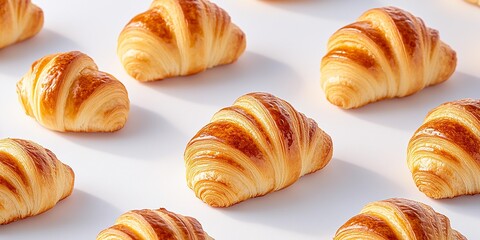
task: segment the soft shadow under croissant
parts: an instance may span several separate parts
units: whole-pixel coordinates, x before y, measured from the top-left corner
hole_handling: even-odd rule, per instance
[[[456,67],[457,60],[455,51],[441,41],[438,31],[427,27],[421,19],[404,10],[394,7],[382,7],[368,10],[355,22],[340,29],[332,35],[328,42],[327,53],[321,61],[321,85],[328,100],[333,104],[346,109],[361,107],[369,103],[389,98],[408,96],[428,86],[446,81],[453,73]]]
[[[120,34],[118,41],[117,53],[125,69],[131,76],[140,81],[153,81],[170,77],[194,74],[215,66],[234,62],[244,52],[246,45],[245,34],[232,22],[227,12],[208,0],[154,0],[148,10],[136,16],[128,23]]]
[[[17,92],[21,103],[27,115],[36,119],[40,124],[49,129],[64,132],[110,132],[122,129],[127,120],[129,111],[129,100],[127,91],[124,85],[110,74],[99,71],[97,66],[91,58],[79,51],[73,51],[45,56],[34,63],[29,71],[17,84]]]
[[[208,204],[215,207],[227,207],[242,201],[284,188],[294,183],[302,176],[319,170],[326,166],[332,157],[333,147],[332,141],[329,135],[319,128],[316,122],[295,110],[289,103],[268,93],[250,93],[238,98],[232,106],[223,109],[216,113],[208,124],[199,131],[187,145],[184,156],[185,160],[187,184],[195,192],[196,196]]]

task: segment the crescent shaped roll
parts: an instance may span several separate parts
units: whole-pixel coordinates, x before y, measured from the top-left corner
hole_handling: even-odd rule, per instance
[[[419,190],[428,196],[435,199],[455,197],[461,195],[480,194],[480,100],[472,99],[463,99],[461,100],[445,103],[430,111],[426,117],[423,123],[411,138],[408,146],[407,159],[407,163],[413,177],[415,183]]]
[[[369,10],[359,17],[357,21],[340,29],[332,35],[328,42],[327,53],[321,60],[321,85],[329,102],[344,109],[357,108],[376,101],[384,99],[407,96],[419,91],[428,86],[446,81],[455,71],[457,59],[455,51],[442,41],[437,30],[426,27],[421,19],[404,10],[394,7],[384,7]]]
[[[436,240],[467,240],[464,236],[455,230],[451,228],[449,218],[437,212],[432,208],[425,204],[411,200],[400,198],[391,198],[386,200],[369,203],[363,208],[359,214],[353,217],[337,230],[334,240],[349,240],[366,239],[373,240],[396,239],[411,240],[409,239]]]
[[[475,4],[479,6],[480,6],[480,0],[464,0],[470,3]]]
[[[116,220],[115,225],[104,230],[99,233],[96,239],[99,240],[137,240],[141,239],[158,240],[213,240],[203,229],[200,223],[194,218],[178,214],[168,211],[163,208],[156,210],[145,209],[143,210],[134,210],[123,214]]]
[[[110,74],[99,71],[97,66],[91,58],[80,52],[74,51],[49,55],[42,58],[34,63],[29,71],[17,84],[17,92],[21,103],[27,115],[33,117],[43,126],[49,129],[62,132],[111,132],[121,129],[127,121],[129,109],[129,101],[127,91],[123,84]]]
[[[206,0],[154,0],[148,10],[134,17],[125,27],[119,36],[117,53],[125,69],[131,76],[140,81],[150,81],[159,80],[170,77],[194,74],[215,66],[232,63],[243,53],[246,47],[246,40],[245,35],[240,28],[233,24],[227,12],[213,3]]]
[[[12,44],[25,40],[34,36],[42,29],[44,21],[44,15],[42,9],[35,5],[29,0],[0,0],[0,49]]]
[[[67,197],[72,193],[74,184],[74,173],[70,167],[59,161],[55,155],[49,150],[31,141],[19,139],[12,139],[8,138],[0,140],[0,224],[5,224],[39,214],[52,208],[61,200]]]
[[[186,167],[186,175],[188,187],[194,191],[197,197],[213,207],[227,207],[242,201],[282,189],[294,183],[302,176],[319,170],[326,166],[332,157],[333,147],[331,137],[320,129],[315,121],[298,112],[287,102],[267,93],[250,93],[238,98],[232,106],[224,108],[215,114],[208,125],[204,127],[191,139],[186,148],[184,156]]]

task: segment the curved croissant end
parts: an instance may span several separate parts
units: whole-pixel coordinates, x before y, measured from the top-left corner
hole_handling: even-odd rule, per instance
[[[130,211],[122,215],[116,220],[115,225],[100,232],[96,239],[99,240],[126,240],[149,239],[164,239],[187,240],[213,240],[203,229],[201,225],[196,219],[171,212],[163,208],[156,210],[151,210],[147,209]]]
[[[123,84],[110,74],[99,71],[97,66],[91,58],[80,52],[71,52],[49,55],[35,62],[28,73],[17,83],[17,92],[26,114],[33,117],[43,126],[50,129],[63,132],[67,131],[78,132],[109,132],[121,129],[126,123],[129,110],[129,101],[127,91]]]
[[[414,181],[420,191],[432,198],[450,198],[461,195],[474,194],[480,194],[480,100],[467,99],[445,103],[434,109],[427,115],[422,126],[415,133],[408,144],[407,163],[409,168],[412,173]]]
[[[134,17],[125,27],[119,36],[117,52],[124,67],[131,76],[140,81],[150,81],[159,80],[170,77],[194,74],[215,66],[234,62],[245,51],[246,43],[245,34],[232,22],[228,13],[213,3],[206,0],[154,0],[149,10]]]
[[[353,217],[337,230],[334,240],[345,240],[368,239],[374,240],[395,239],[402,239],[447,240],[467,240],[464,236],[455,230],[451,228],[449,219],[445,216],[436,212],[429,206],[425,204],[411,200],[399,198],[394,198],[370,203],[363,208],[359,214]]]
[[[43,10],[34,4],[29,0],[0,0],[0,49],[9,45],[25,40],[34,36],[42,29],[44,21]]]
[[[366,12],[355,22],[340,29],[330,37],[328,44],[328,52],[323,58],[321,64],[321,84],[328,100],[333,104],[346,109],[360,107],[369,103],[389,98],[402,97],[413,94],[428,86],[446,81],[453,73],[456,67],[456,53],[447,45],[441,41],[437,30],[427,28],[422,20],[403,10],[393,7],[386,7],[372,9]]]
[[[298,112],[287,102],[267,93],[250,93],[237,99],[233,106],[222,109],[213,116],[210,123],[201,129],[191,140],[188,144],[185,151],[186,176],[188,185],[198,197],[208,204],[215,207],[227,207],[250,198],[264,195],[270,192],[284,188],[296,182],[301,176],[322,169],[331,160],[333,149],[331,137],[318,127],[315,121]]]
[[[74,173],[70,167],[60,162],[52,152],[33,142],[20,139],[0,139],[0,224],[5,224],[42,213],[54,207],[57,202],[69,196],[73,192],[74,178]]]
[[[480,6],[480,0],[464,0],[470,3],[475,4],[479,6]]]

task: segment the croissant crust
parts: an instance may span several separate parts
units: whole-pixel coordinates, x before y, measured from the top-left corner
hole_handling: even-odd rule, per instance
[[[25,40],[34,36],[42,29],[44,21],[44,15],[42,9],[35,5],[29,0],[0,0],[0,49],[15,43]]]
[[[96,239],[99,240],[116,240],[120,239],[125,240],[150,239],[173,240],[213,240],[203,229],[200,223],[194,218],[174,213],[162,208],[155,210],[146,209],[142,210],[134,210],[123,214],[116,220],[115,225],[104,230],[99,233]]]
[[[408,147],[407,162],[415,183],[421,192],[432,198],[450,198],[461,195],[474,194],[480,194],[480,100],[474,99],[463,99],[461,100],[445,103],[430,111],[426,117],[423,124],[414,134],[410,140]]]
[[[29,71],[17,84],[17,92],[21,103],[27,115],[33,117],[43,126],[50,129],[63,132],[109,132],[121,129],[127,121],[129,109],[129,101],[127,91],[123,84],[110,74],[98,70],[97,66],[91,58],[80,52],[74,51],[49,55],[42,58],[34,63]]]
[[[421,19],[404,10],[394,7],[382,7],[368,10],[353,23],[340,29],[332,35],[328,42],[327,51],[321,62],[321,84],[328,100],[333,104],[346,109],[360,107],[369,103],[384,99],[407,96],[419,91],[428,86],[446,81],[454,72],[457,60],[455,50],[440,40],[439,31],[427,27]]]
[[[284,188],[294,183],[303,175],[317,171],[325,167],[332,157],[333,148],[330,136],[320,129],[315,121],[298,112],[287,102],[267,93],[251,93],[238,98],[232,106],[222,109],[213,116],[210,123],[201,129],[191,140],[188,144],[185,151],[186,176],[188,185],[198,197],[208,204],[215,207],[227,207],[250,198],[264,195],[270,192]]]
[[[9,138],[0,140],[0,224],[5,224],[39,214],[53,208],[57,202],[69,196],[73,192],[74,178],[74,174],[71,168],[59,161],[55,155],[49,150],[31,141],[20,139],[13,139]]]
[[[227,12],[216,5],[206,0],[154,0],[148,10],[134,17],[125,27],[119,36],[117,52],[124,67],[131,76],[140,81],[149,81],[158,80],[170,77],[194,74],[215,66],[234,62],[244,51],[246,46],[245,34],[232,22]]]
[[[349,220],[337,230],[334,240],[365,239],[377,240],[392,239],[411,239],[434,240],[446,239],[451,240],[467,240],[464,236],[455,230],[451,228],[449,219],[445,216],[436,212],[429,206],[425,204],[411,200],[400,198],[393,198],[385,200],[369,203],[362,209],[360,213]]]

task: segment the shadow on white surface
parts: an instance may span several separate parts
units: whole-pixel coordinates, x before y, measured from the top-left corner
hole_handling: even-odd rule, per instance
[[[468,215],[473,217],[477,217],[480,216],[480,208],[479,204],[480,200],[480,195],[478,194],[476,195],[471,195],[461,196],[450,199],[446,199],[438,200],[439,203],[448,207],[450,211],[459,213],[463,215]]]
[[[61,201],[53,208],[39,215],[14,222],[0,227],[1,239],[36,239],[40,236],[52,239],[79,239],[74,236],[90,235],[92,240],[104,228],[111,226],[114,222],[116,217],[112,218],[114,216],[120,216],[121,211],[108,203],[82,190],[74,189],[72,195]],[[87,234],[86,231],[92,231]]]
[[[61,52],[76,50],[79,46],[76,42],[58,33],[48,29],[43,29],[42,31],[32,38],[12,45],[0,50],[0,73],[2,73],[13,77],[19,80],[29,69],[33,62],[45,56],[46,55]]]
[[[443,103],[466,98],[478,98],[478,89],[480,89],[480,78],[478,77],[459,72],[456,72],[450,79],[443,83],[434,86],[428,87],[410,96],[400,98],[383,100],[378,102],[372,103],[357,109],[350,110],[346,110],[355,117],[382,125],[408,131],[413,133],[422,123],[425,117],[429,111]]]
[[[244,94],[251,92],[262,91],[269,92],[273,94],[283,95],[296,92],[300,84],[298,80],[299,76],[295,73],[291,67],[286,64],[260,54],[246,51],[236,62],[228,65],[219,66],[209,69],[201,73],[189,76],[173,78],[149,83],[157,91],[183,99],[198,103],[204,103],[222,106],[233,103],[234,100]],[[231,99],[231,102],[226,103],[224,99]]]
[[[183,140],[181,132],[174,126],[159,115],[147,109],[131,104],[130,109],[129,118],[124,128],[116,132],[110,133],[59,133],[58,136],[75,143],[89,148],[115,155],[128,157],[141,160],[158,160],[159,153],[167,154],[174,150],[171,146],[171,142],[180,142]],[[169,136],[167,139],[163,136]]]
[[[309,235],[327,234],[333,237],[332,229],[337,229],[347,220],[356,213],[368,202],[394,197],[398,194],[400,187],[379,174],[350,163],[334,158],[325,169],[303,177],[296,183],[289,187],[277,192],[271,193],[265,196],[245,201],[222,211],[227,215],[243,222],[256,223]]]

